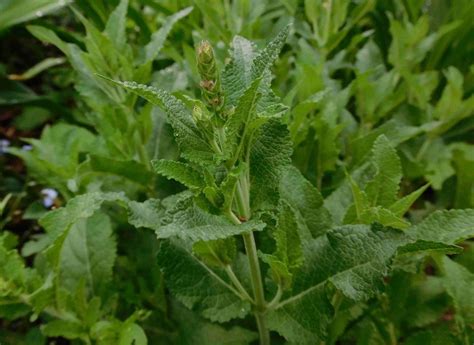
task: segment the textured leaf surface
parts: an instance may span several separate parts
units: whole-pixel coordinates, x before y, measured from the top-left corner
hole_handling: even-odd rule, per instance
[[[213,273],[201,262],[182,246],[175,241],[162,241],[158,254],[158,261],[166,280],[166,284],[180,302],[190,309],[200,312],[204,317],[214,321],[225,322],[235,318],[242,318],[246,316],[250,310],[250,306],[248,302],[244,302],[233,293],[223,279],[215,273]]]
[[[285,289],[290,287],[292,282],[293,273],[300,267],[303,262],[303,256],[300,236],[298,232],[298,225],[293,210],[284,200],[280,205],[278,223],[276,228],[272,234],[276,244],[276,251],[272,254],[263,254],[262,258],[270,267],[272,271],[272,275],[274,280]]]
[[[226,138],[228,149],[234,151],[238,144],[238,140],[245,125],[249,125],[250,120],[255,110],[257,100],[259,96],[257,92],[261,81],[259,77],[258,79],[254,80],[240,98],[236,107],[235,112],[230,118],[226,125]]]
[[[251,70],[253,61],[255,54],[255,48],[253,43],[240,36],[235,36],[232,42],[232,48],[230,52],[231,62],[227,64],[223,73],[222,80],[223,87],[226,95],[226,103],[230,105],[236,105],[238,100],[242,94],[252,82],[252,75]]]
[[[368,183],[366,187],[366,193],[372,205],[379,205],[384,207],[388,207],[396,201],[400,183],[402,176],[401,163],[396,151],[391,145],[388,139],[384,136],[380,136],[375,142],[372,150],[373,154],[373,164],[375,164],[377,172],[373,180]]]
[[[466,239],[474,237],[474,209],[467,209],[465,210],[453,210],[437,211],[428,216],[425,220],[407,230],[407,234],[415,239],[428,241],[439,242],[447,244],[454,244]]]
[[[173,214],[171,222],[168,224],[155,229],[158,238],[162,238],[177,237],[183,239],[188,239],[194,242],[204,240],[204,241],[222,239],[247,232],[252,231],[261,231],[266,226],[263,222],[256,220],[252,220],[238,225],[232,224],[226,217],[211,214],[206,212],[197,206],[193,205],[183,210],[178,211]]]
[[[193,312],[189,311],[178,305],[173,308],[174,315],[180,322],[179,328],[181,329],[180,335],[179,344],[184,345],[193,345],[197,344],[202,345],[213,345],[217,344],[222,345],[247,345],[258,339],[258,334],[249,330],[236,326],[230,328],[225,328],[219,325],[211,323],[201,318]]]
[[[73,224],[66,237],[63,244],[60,255],[60,283],[62,287],[74,291],[78,286],[82,280],[86,281],[88,287],[93,291],[107,283],[112,278],[112,270],[116,255],[116,242],[113,236],[111,222],[107,216],[99,212],[88,218],[79,220]]]
[[[238,100],[251,83],[263,76],[273,64],[277,58],[288,36],[290,27],[286,26],[262,51],[256,54],[254,45],[249,41],[239,36],[235,37],[232,43],[232,50],[230,51],[231,61],[226,67],[222,77],[223,86],[226,96],[226,105],[236,105]],[[265,92],[266,93],[270,83],[266,82]],[[266,76],[267,80],[271,79]]]
[[[311,233],[314,238],[324,234],[330,228],[332,223],[331,216],[324,206],[323,199],[318,190],[293,166],[289,166],[284,169],[279,185],[280,197],[288,203],[297,214],[297,221]]]
[[[278,189],[281,174],[285,166],[288,166],[291,162],[290,158],[292,150],[292,146],[289,137],[289,133],[286,126],[271,120],[260,128],[250,154],[250,166],[251,200],[252,208],[256,209],[270,205],[276,205],[278,202]]]
[[[102,204],[107,201],[111,201],[126,200],[122,193],[90,193],[88,194],[80,195],[70,200],[66,207],[60,208],[48,213],[40,219],[40,224],[44,227],[51,238],[55,238],[79,220],[91,217],[97,210],[99,210]]]
[[[111,81],[144,98],[151,103],[164,108],[168,116],[168,120],[173,128],[176,139],[181,149],[183,157],[191,161],[202,164],[208,162],[212,162],[214,158],[212,150],[210,146],[205,140],[193,120],[191,114],[186,108],[182,101],[181,101],[166,91],[133,82],[121,82],[111,80]]]
[[[190,189],[199,189],[205,187],[205,183],[204,178],[201,173],[196,170],[189,165],[184,163],[179,162],[170,160],[155,160],[151,162],[156,173],[160,174],[168,178],[173,179],[181,183],[185,186]]]
[[[143,227],[152,229],[156,228],[160,224],[164,211],[160,200],[156,199],[149,199],[142,203],[134,201],[130,201],[128,204],[128,219],[129,223],[138,228]]]
[[[290,341],[299,344],[312,344],[316,341],[325,341],[327,334],[327,328],[334,314],[334,310],[326,294],[327,284],[331,284],[341,291],[345,296],[355,300],[365,300],[374,295],[382,285],[382,279],[387,270],[387,262],[395,252],[400,240],[400,233],[393,231],[374,231],[369,226],[359,225],[339,227],[331,230],[325,235],[305,244],[305,263],[295,278],[292,295],[282,302],[279,308],[267,316],[270,327],[281,334]]]

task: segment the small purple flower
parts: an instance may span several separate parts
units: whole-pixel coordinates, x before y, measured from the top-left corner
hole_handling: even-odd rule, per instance
[[[34,148],[30,145],[23,145],[22,148],[23,151],[30,151]]]
[[[41,190],[41,193],[43,197],[43,203],[44,207],[49,208],[54,205],[54,203],[57,197],[58,197],[58,192],[54,189],[50,188],[46,188]]]
[[[10,141],[6,139],[0,139],[0,155],[1,155],[7,152],[7,150],[10,145]]]

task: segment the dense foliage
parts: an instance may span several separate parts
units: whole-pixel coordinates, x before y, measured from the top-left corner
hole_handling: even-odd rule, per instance
[[[0,344],[36,345],[51,344],[141,345],[145,344],[242,345],[249,344],[470,345],[474,342],[474,9],[474,1],[330,0],[193,0],[79,0],[75,1],[23,0],[0,3],[0,167]]]

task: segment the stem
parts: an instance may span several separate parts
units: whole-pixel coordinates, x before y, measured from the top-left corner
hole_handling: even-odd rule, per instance
[[[267,308],[268,309],[273,309],[280,301],[282,296],[283,290],[281,287],[281,286],[279,283],[277,291],[274,297],[270,303],[268,303]]]
[[[269,331],[266,327],[263,315],[266,310],[266,304],[265,300],[260,268],[256,248],[255,240],[252,232],[243,234],[244,243],[250,266],[251,278],[254,293],[255,303],[255,317],[256,319],[260,337],[260,345],[270,345],[270,340]]]
[[[242,295],[251,302],[254,303],[253,299],[250,296],[247,291],[243,286],[238,278],[235,274],[230,265],[226,265],[225,268],[227,274],[232,282]]]
[[[260,345],[270,345],[270,335],[269,331],[266,327],[264,318],[262,313],[257,313],[256,311],[255,316],[259,333]]]
[[[252,285],[254,296],[255,311],[254,311],[260,338],[260,345],[270,345],[270,335],[263,316],[267,308],[265,299],[262,279],[255,240],[253,232],[249,232],[242,235],[243,236],[245,248],[249,263]],[[243,181],[244,183],[238,183],[238,187],[236,191],[236,201],[240,218],[247,220],[250,218],[250,212],[248,186],[247,181]]]

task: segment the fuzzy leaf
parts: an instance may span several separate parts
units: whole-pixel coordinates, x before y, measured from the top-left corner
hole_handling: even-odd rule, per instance
[[[186,108],[183,102],[166,91],[133,82],[127,82],[115,81],[105,78],[112,82],[144,98],[152,104],[162,107],[168,113],[168,120],[173,128],[175,137],[182,151],[182,156],[191,161],[200,164],[212,163],[214,159],[214,155],[210,146],[203,137],[193,120],[191,114]]]
[[[289,166],[284,169],[279,186],[280,197],[291,206],[296,213],[298,223],[306,229],[305,231],[309,231],[314,238],[324,234],[330,228],[332,223],[331,216],[324,206],[322,197],[318,190],[293,166]]]
[[[289,32],[290,26],[286,26],[264,49],[257,54],[254,51],[254,44],[239,36],[235,37],[232,43],[233,48],[230,53],[232,58],[231,62],[227,65],[222,77],[223,87],[225,92],[227,105],[236,105],[240,97],[253,81],[262,77],[272,65],[277,58],[288,36]],[[266,83],[266,89],[270,86]]]
[[[196,205],[192,205],[182,210],[180,210],[173,214],[171,222],[169,224],[159,227],[154,227],[158,238],[166,238],[175,237],[183,239],[188,239],[194,242],[203,240],[207,241],[227,238],[236,235],[251,231],[261,231],[266,226],[262,221],[254,220],[237,225],[233,224],[226,217],[207,213]]]
[[[413,238],[419,240],[438,242],[446,244],[455,244],[469,238],[474,237],[474,209],[467,209],[465,210],[451,210],[437,211],[433,213],[420,223],[408,229],[407,234]]]
[[[375,142],[372,150],[373,154],[372,162],[376,166],[377,172],[373,180],[368,183],[366,187],[366,192],[369,200],[373,206],[379,205],[384,207],[388,207],[396,201],[402,175],[401,164],[395,149],[391,145],[388,139],[382,135]]]
[[[163,160],[153,160],[152,165],[156,173],[164,176],[170,179],[173,179],[181,183],[190,189],[200,189],[205,187],[205,183],[204,178],[201,173],[196,170],[187,164],[175,161],[161,159]]]
[[[356,301],[365,300],[373,296],[382,286],[382,279],[387,270],[388,261],[394,254],[401,239],[399,233],[394,231],[376,231],[365,225],[352,225],[332,229],[325,235],[304,244],[305,262],[295,278],[291,296],[287,296],[276,310],[267,314],[269,327],[284,336],[290,342],[303,345],[324,341],[327,336],[328,327],[334,315],[334,310],[327,296],[326,288],[330,283],[346,296]]]
[[[248,302],[244,302],[229,289],[229,286],[220,276],[213,272],[177,242],[172,240],[161,242],[158,254],[158,261],[164,275],[168,287],[176,298],[187,307],[193,310],[200,312],[204,317],[216,322],[225,322],[235,318],[242,318],[246,316],[250,310],[250,306]]]
[[[290,158],[292,150],[288,129],[283,125],[274,120],[270,120],[260,128],[250,153],[250,165],[251,203],[253,209],[264,208],[278,203],[278,189],[281,174],[285,166],[289,165],[292,162]]]
[[[164,210],[159,199],[149,199],[142,203],[134,201],[130,201],[128,204],[128,222],[132,225],[138,228],[143,227],[152,229],[156,227],[161,221],[161,217],[163,216]]]
[[[240,36],[235,36],[232,42],[232,48],[230,51],[231,60],[229,64],[227,64],[223,73],[222,78],[223,89],[225,90],[226,97],[225,101],[227,105],[236,105],[239,98],[252,82],[252,75],[251,70],[253,61],[255,54],[255,48],[253,43]]]
[[[258,89],[262,78],[256,78],[245,91],[239,100],[234,113],[227,122],[225,127],[226,133],[227,149],[232,153],[237,147],[239,142],[238,140],[243,134],[243,127],[249,125],[249,123],[254,116],[256,104],[259,98]]]
[[[297,230],[298,226],[293,210],[287,203],[283,201],[279,208],[280,211],[277,226],[272,235],[276,243],[276,249],[274,253],[270,255],[266,254],[262,255],[262,259],[269,265],[272,271],[273,279],[285,289],[291,287],[293,274],[303,263],[303,257],[300,237]]]
[[[88,287],[93,291],[104,285],[111,279],[112,273],[112,269],[116,255],[116,242],[112,234],[112,226],[109,218],[103,214],[98,212],[88,218],[79,220],[73,224],[64,240],[60,253],[59,263],[60,267],[60,277],[59,281],[61,286],[69,290],[75,290],[83,279],[86,281]]]

